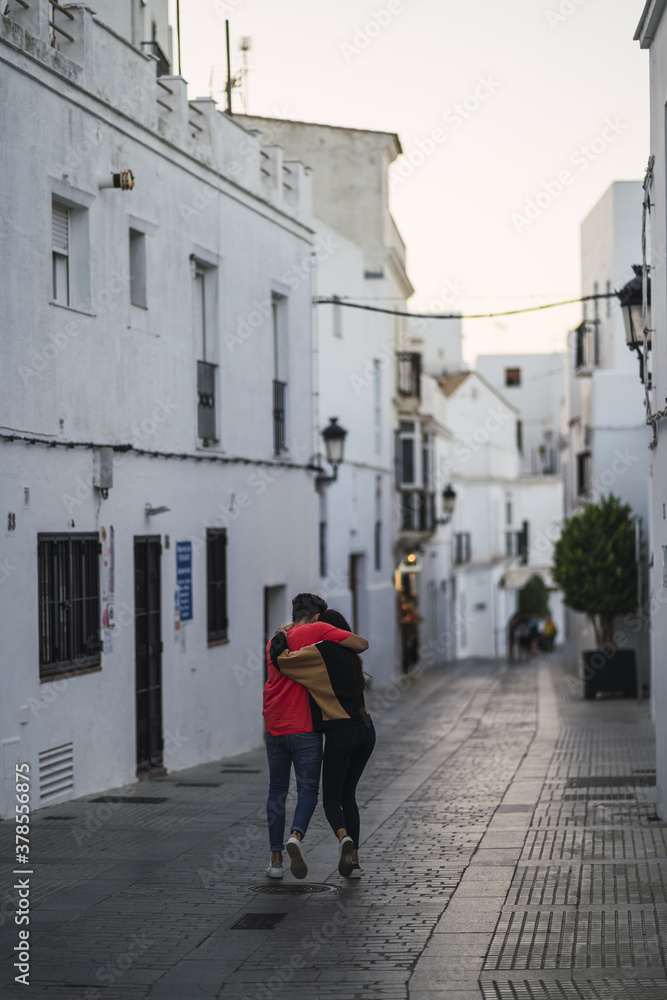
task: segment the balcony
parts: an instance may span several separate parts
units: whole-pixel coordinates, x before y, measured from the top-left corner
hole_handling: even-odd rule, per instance
[[[197,370],[198,414],[198,436],[206,446],[216,441],[216,410],[215,391],[216,371],[217,365],[202,361],[197,361]]]
[[[421,368],[421,354],[409,352],[398,352],[396,356],[397,358],[397,389],[399,394],[406,397],[421,398],[421,388],[420,384]]]
[[[405,490],[400,492],[400,531],[405,532],[432,533],[435,529],[435,494],[424,490]]]
[[[274,454],[277,456],[286,450],[285,415],[286,392],[287,384],[277,380],[273,380],[273,428]]]

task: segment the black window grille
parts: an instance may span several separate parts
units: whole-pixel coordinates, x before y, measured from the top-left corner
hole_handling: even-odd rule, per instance
[[[197,370],[198,412],[198,435],[205,444],[216,441],[216,401],[215,386],[217,365],[202,361],[197,361]]]
[[[591,485],[591,452],[585,452],[577,455],[577,492],[579,496],[586,496],[589,494]]]
[[[412,352],[399,352],[397,355],[397,368],[398,392],[403,395],[420,398],[421,354]]]
[[[209,643],[228,639],[227,595],[227,569],[226,558],[227,534],[225,529],[207,529],[207,639]]]
[[[382,521],[376,520],[374,528],[374,564],[376,572],[382,570],[382,554],[381,550],[382,542]]]
[[[277,380],[273,380],[273,422],[274,452],[277,456],[286,450],[285,409],[287,384]]]
[[[410,531],[427,532],[435,530],[435,494],[422,490],[401,491],[400,501],[401,531]]]
[[[44,678],[101,664],[99,565],[99,540],[97,534],[69,534],[63,535],[39,534],[38,539],[39,634],[39,661],[40,677]]]
[[[467,532],[454,534],[454,562],[458,565],[471,561],[471,535]]]
[[[327,552],[326,547],[327,525],[327,521],[319,521],[319,573],[320,577],[325,577],[327,572]]]

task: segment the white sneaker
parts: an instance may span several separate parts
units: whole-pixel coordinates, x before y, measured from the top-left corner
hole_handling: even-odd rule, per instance
[[[353,862],[353,867],[348,877],[351,879],[358,879],[362,877],[363,873],[362,869],[361,869],[359,864]]]
[[[304,879],[309,871],[302,852],[301,843],[297,837],[293,835],[287,841],[285,845],[286,850],[290,858],[290,869],[295,878]]]
[[[266,870],[266,873],[269,878],[283,879],[283,869],[282,865],[279,866],[271,864]]]
[[[339,843],[339,852],[338,871],[341,876],[349,877],[353,869],[352,852],[354,849],[354,843],[351,837],[346,835]]]

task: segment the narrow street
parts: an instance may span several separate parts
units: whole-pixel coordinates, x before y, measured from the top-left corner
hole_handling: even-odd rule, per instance
[[[14,824],[2,823],[2,996],[170,1000],[191,997],[255,1000],[277,997],[317,1000],[437,1000],[656,997],[667,997],[664,943],[667,921],[665,824],[653,819],[654,751],[647,705],[626,701],[582,702],[576,681],[564,676],[556,660],[518,666],[469,661],[434,671],[374,699],[379,742],[362,784],[362,881],[350,884],[337,874],[335,845],[319,807],[307,839],[308,880],[269,883],[264,874],[267,859],[264,814],[267,770],[262,750],[126,788],[35,812],[32,839],[30,987],[14,984],[15,909],[10,838]]]

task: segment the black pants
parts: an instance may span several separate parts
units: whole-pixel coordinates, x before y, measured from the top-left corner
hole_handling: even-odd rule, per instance
[[[322,780],[323,805],[326,817],[334,832],[344,827],[358,849],[360,825],[359,813],[355,796],[357,785],[375,746],[376,736],[372,722],[369,727],[364,724],[326,731],[323,759]]]

